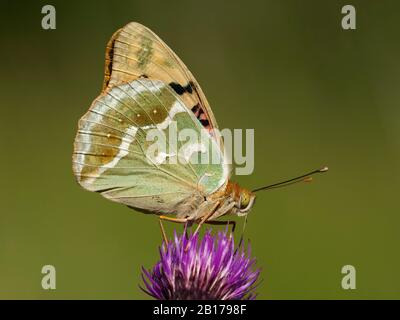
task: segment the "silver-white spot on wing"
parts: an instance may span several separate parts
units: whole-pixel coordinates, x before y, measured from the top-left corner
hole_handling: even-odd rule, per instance
[[[89,186],[90,186],[93,181],[108,169],[112,168],[117,165],[120,160],[121,159],[127,155],[128,155],[130,146],[134,140],[138,128],[134,126],[130,126],[126,131],[125,135],[123,136],[121,140],[121,144],[119,146],[119,150],[116,156],[109,162],[100,167],[98,173],[97,171],[96,177],[92,177],[83,182]]]

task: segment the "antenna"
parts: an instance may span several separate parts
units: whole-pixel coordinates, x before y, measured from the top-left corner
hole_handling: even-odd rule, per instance
[[[257,192],[263,190],[272,189],[286,186],[294,184],[300,182],[309,182],[313,181],[311,176],[318,173],[323,173],[328,171],[328,168],[329,167],[325,166],[321,168],[302,175],[282,182],[276,183],[269,185],[257,188],[251,191],[253,192]]]

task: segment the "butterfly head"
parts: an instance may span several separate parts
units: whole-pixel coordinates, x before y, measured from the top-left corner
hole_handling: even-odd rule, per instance
[[[249,213],[253,206],[255,202],[256,194],[246,189],[241,187],[237,184],[233,182],[229,182],[226,191],[230,199],[234,201],[234,206],[231,213],[235,214],[239,216],[245,216]]]
[[[256,196],[255,194],[250,191],[246,189],[242,188],[240,191],[239,196],[240,194],[239,199],[236,204],[237,210],[238,208],[237,215],[240,216],[244,216],[248,214],[252,208],[255,202]]]

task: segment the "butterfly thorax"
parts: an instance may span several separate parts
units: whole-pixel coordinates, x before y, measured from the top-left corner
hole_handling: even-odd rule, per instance
[[[254,204],[255,200],[255,194],[245,188],[243,188],[237,183],[232,181],[228,181],[225,189],[224,196],[225,199],[228,199],[234,203],[234,205],[229,213],[231,214],[235,214],[239,216],[243,216],[248,214]]]

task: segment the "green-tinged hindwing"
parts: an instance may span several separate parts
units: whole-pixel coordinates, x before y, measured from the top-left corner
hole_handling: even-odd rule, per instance
[[[78,132],[74,142],[73,169],[79,183],[88,190],[99,192],[107,198],[127,205],[157,213],[177,213],[190,209],[191,205],[196,206],[205,196],[214,192],[226,183],[228,176],[228,169],[224,162],[223,155],[218,144],[203,127],[199,121],[167,83],[157,80],[142,78],[113,87],[95,100],[87,113],[80,119]],[[189,130],[198,136],[198,143],[187,143],[187,141],[177,141],[172,135],[175,131],[178,136]],[[166,147],[165,149],[155,148],[157,141]],[[202,158],[204,162],[193,163],[195,158]],[[177,126],[176,132],[172,126]]]

